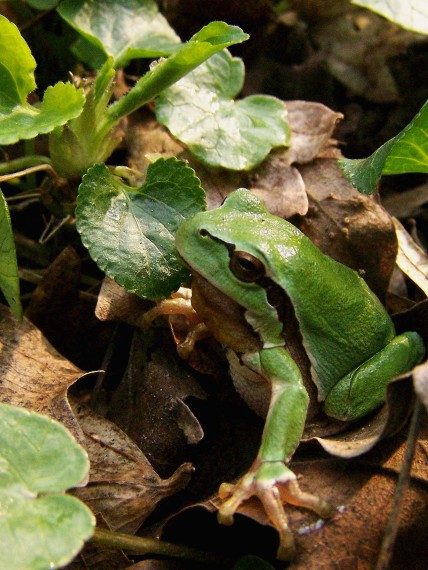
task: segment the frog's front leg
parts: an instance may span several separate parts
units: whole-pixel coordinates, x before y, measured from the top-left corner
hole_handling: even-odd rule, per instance
[[[165,315],[182,315],[186,317],[189,325],[188,331],[185,339],[177,345],[177,351],[180,357],[186,361],[192,351],[197,341],[207,337],[210,334],[205,324],[201,322],[191,303],[192,294],[191,289],[180,287],[178,291],[172,294],[170,298],[159,300],[152,309],[143,314],[138,324],[144,329],[148,329],[151,324],[158,316]]]
[[[334,510],[330,504],[314,495],[301,491],[294,473],[286,466],[300,441],[304,428],[309,398],[303,383],[300,371],[288,352],[282,347],[263,349],[257,354],[243,356],[244,363],[265,376],[271,382],[271,400],[262,437],[261,445],[256,459],[249,471],[236,485],[222,484],[219,493],[221,498],[227,498],[219,509],[218,518],[222,524],[232,524],[234,514],[240,503],[253,496],[258,496],[269,518],[279,532],[280,540],[278,558],[287,560],[293,557],[295,550],[293,535],[289,528],[283,502],[311,509],[324,518],[331,516]]]

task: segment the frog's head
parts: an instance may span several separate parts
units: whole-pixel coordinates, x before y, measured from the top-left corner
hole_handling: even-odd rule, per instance
[[[284,247],[288,247],[290,256],[296,248],[294,240],[300,232],[282,220],[269,214],[260,200],[248,190],[240,189],[231,193],[220,208],[206,212],[201,212],[183,223],[176,234],[176,243],[179,254],[194,273],[198,274],[245,309],[247,319],[265,342],[275,344],[279,342],[282,326],[279,321],[277,311],[268,299],[268,285],[275,282],[272,271],[284,256]]]

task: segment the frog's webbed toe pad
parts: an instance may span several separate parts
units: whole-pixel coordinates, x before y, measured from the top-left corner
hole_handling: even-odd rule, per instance
[[[221,524],[229,525],[233,524],[233,517],[242,502],[253,496],[258,496],[268,517],[279,533],[280,542],[277,554],[278,559],[289,560],[295,555],[295,547],[293,535],[289,527],[283,503],[289,503],[296,506],[304,507],[316,512],[323,518],[328,518],[333,515],[334,509],[328,502],[316,496],[301,490],[293,473],[281,462],[265,462],[255,469],[250,470],[236,485],[223,483],[219,490],[220,499],[225,499],[218,512],[218,519]]]

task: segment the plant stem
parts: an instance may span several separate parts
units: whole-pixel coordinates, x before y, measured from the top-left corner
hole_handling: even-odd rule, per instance
[[[174,544],[151,538],[134,536],[120,533],[115,533],[104,529],[96,528],[95,533],[91,539],[93,542],[124,550],[131,550],[135,553],[142,554],[150,554],[185,559],[212,565],[219,567],[231,563],[231,561],[219,556],[183,545]]]
[[[19,171],[36,166],[44,164],[51,165],[51,161],[49,157],[41,155],[28,155],[5,162],[0,162],[0,175],[13,173]]]

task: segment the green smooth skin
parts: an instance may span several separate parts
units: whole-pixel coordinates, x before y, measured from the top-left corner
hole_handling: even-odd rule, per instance
[[[258,458],[263,462],[287,462],[300,441],[305,422],[308,400],[299,369],[283,345],[282,328],[276,309],[269,304],[262,282],[242,282],[229,269],[229,250],[246,251],[263,262],[266,276],[284,291],[292,303],[299,325],[304,347],[311,363],[312,377],[317,386],[320,401],[324,401],[325,413],[343,420],[356,420],[384,402],[387,383],[394,377],[411,369],[424,356],[425,348],[419,335],[412,331],[396,337],[393,324],[384,307],[356,272],[325,255],[303,234],[290,223],[268,213],[261,201],[247,190],[241,189],[231,193],[220,208],[199,214],[182,224],[177,233],[176,242],[179,253],[190,268],[244,308],[246,319],[262,342],[262,348],[256,353],[241,355],[241,360],[266,377],[272,386],[272,396]],[[273,472],[266,479],[275,478]]]

